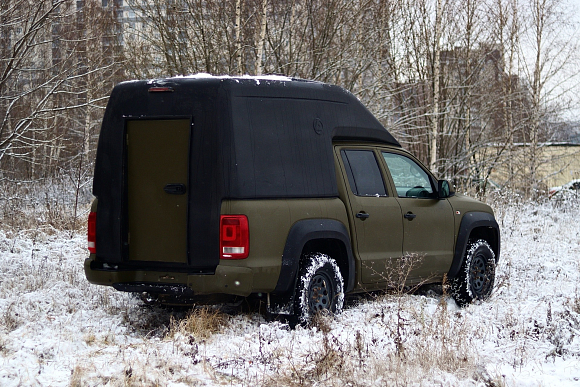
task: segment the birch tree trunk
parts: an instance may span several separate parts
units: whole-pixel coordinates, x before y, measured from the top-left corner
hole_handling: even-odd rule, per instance
[[[236,67],[237,75],[242,75],[243,71],[242,66],[242,52],[241,29],[241,18],[242,4],[242,0],[236,0],[235,17],[235,33],[236,55]]]
[[[430,144],[430,168],[433,172],[437,170],[438,147],[438,135],[439,116],[440,70],[440,40],[441,36],[442,4],[441,5],[442,0],[437,0],[436,16],[435,23],[434,52],[433,81],[433,103]]]
[[[262,60],[266,37],[267,13],[267,9],[268,1],[264,0],[262,2],[261,16],[260,23],[260,33],[259,38],[257,44],[257,56],[256,60],[255,69],[256,75],[261,75],[263,71],[263,65]]]

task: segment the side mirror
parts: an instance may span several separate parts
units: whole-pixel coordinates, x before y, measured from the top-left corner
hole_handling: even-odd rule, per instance
[[[451,190],[451,186],[449,182],[446,180],[438,180],[438,198],[441,199],[447,198],[451,196],[455,193]]]

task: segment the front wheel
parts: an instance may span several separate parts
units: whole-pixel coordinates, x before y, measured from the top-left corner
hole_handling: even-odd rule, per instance
[[[495,269],[496,263],[495,258],[495,254],[487,241],[480,239],[468,244],[464,261],[457,276],[450,281],[451,293],[459,306],[464,306],[476,300],[484,300],[488,299],[492,292],[495,278]]]
[[[325,254],[319,253],[308,254],[303,257],[303,265],[300,271],[296,292],[295,303],[295,314],[302,323],[306,322],[319,312],[329,312],[335,314],[341,313],[344,302],[344,281],[336,261]]]

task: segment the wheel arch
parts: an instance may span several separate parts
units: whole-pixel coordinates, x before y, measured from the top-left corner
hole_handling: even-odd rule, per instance
[[[496,263],[498,262],[500,254],[500,232],[499,227],[493,215],[485,212],[468,212],[462,218],[456,242],[453,261],[450,269],[447,275],[449,278],[453,278],[458,274],[464,259],[469,240],[478,239],[483,239],[487,241],[495,254]]]
[[[297,274],[300,268],[302,255],[309,253],[325,253],[335,260],[341,271],[344,281],[344,291],[349,292],[354,288],[355,276],[355,264],[348,231],[344,224],[334,219],[307,219],[296,222],[289,231],[283,254],[280,275],[274,293],[279,294],[286,294],[294,291]]]

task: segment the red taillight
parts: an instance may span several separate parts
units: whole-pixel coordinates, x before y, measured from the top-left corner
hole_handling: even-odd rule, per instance
[[[222,215],[220,218],[220,253],[222,259],[244,259],[248,257],[249,253],[249,233],[248,220],[245,215]]]
[[[148,92],[173,92],[174,90],[173,88],[169,87],[150,87],[148,90]]]
[[[88,236],[88,249],[91,254],[96,254],[96,212],[91,212],[89,213],[88,222],[87,234]]]

